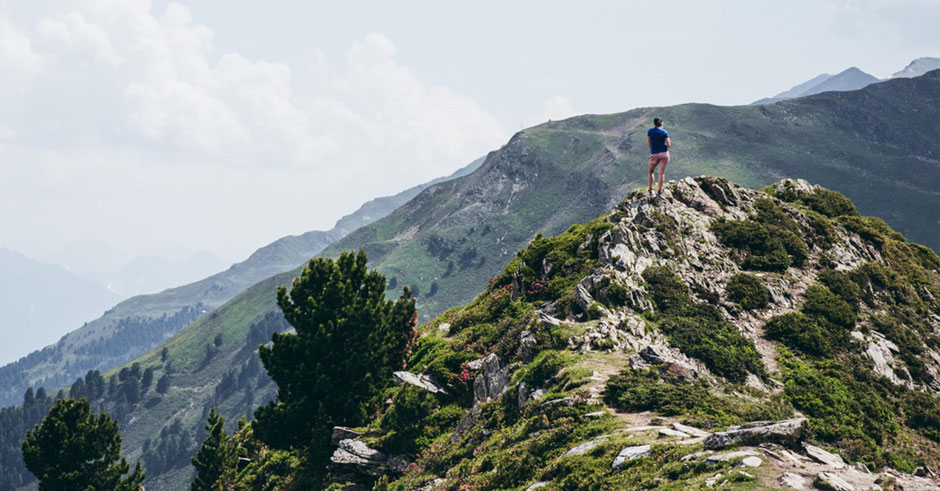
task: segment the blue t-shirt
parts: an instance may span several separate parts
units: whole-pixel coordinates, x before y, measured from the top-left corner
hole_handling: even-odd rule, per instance
[[[668,147],[665,144],[665,140],[670,136],[664,129],[655,127],[648,130],[648,136],[651,142],[651,154],[661,153],[668,151]]]

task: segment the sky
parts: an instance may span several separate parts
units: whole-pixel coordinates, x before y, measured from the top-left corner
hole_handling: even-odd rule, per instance
[[[447,174],[498,147],[521,128],[582,113],[606,113],[689,102],[742,105],[775,94],[816,75],[855,66],[878,77],[889,77],[916,57],[940,55],[940,3],[935,0],[756,0],[442,2],[438,1],[352,2],[201,0],[175,2],[134,0],[0,1],[0,245],[40,259],[89,243],[130,256],[156,254],[175,261],[202,249],[232,263],[281,236],[326,228],[364,202]]]

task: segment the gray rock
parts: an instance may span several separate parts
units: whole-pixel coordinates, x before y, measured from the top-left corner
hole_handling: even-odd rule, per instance
[[[547,486],[548,482],[544,481],[538,481],[530,485],[527,489],[526,487],[526,491],[531,491]]]
[[[474,360],[467,363],[468,368],[471,370],[475,371],[480,370],[483,366],[483,365],[485,358],[481,358]]]
[[[795,418],[791,419],[773,422],[763,421],[749,423],[738,427],[730,428],[726,431],[713,433],[702,442],[704,447],[711,450],[720,449],[735,444],[755,445],[760,443],[769,442],[782,444],[786,446],[792,446],[799,442],[808,434],[808,424],[806,418]]]
[[[562,457],[582,455],[595,448],[608,440],[609,437],[605,436],[600,438],[590,441],[581,444],[577,446],[570,449],[563,454]]]
[[[829,466],[835,469],[842,469],[846,467],[844,460],[838,455],[829,452],[819,447],[809,444],[804,444],[804,449],[807,455],[808,456],[815,461]]]
[[[755,456],[751,456],[743,458],[740,464],[746,467],[758,467],[762,465],[764,461],[760,458]]]
[[[644,362],[651,364],[664,364],[669,362],[668,358],[652,345],[648,345],[637,353]]]
[[[706,437],[710,435],[710,433],[706,431],[690,426],[679,423],[673,423],[672,425],[673,429],[677,430],[692,436],[699,437]]]
[[[650,453],[650,445],[639,445],[637,446],[629,446],[622,449],[613,461],[612,468],[616,470],[623,466],[625,462],[648,456]]]
[[[684,439],[689,437],[689,435],[685,433],[680,431],[667,428],[663,428],[658,431],[660,436],[667,437],[675,437]]]
[[[828,472],[819,472],[813,480],[813,484],[816,488],[825,490],[836,491],[854,491],[854,487],[836,474]]]
[[[732,460],[741,458],[752,457],[759,455],[756,451],[750,450],[737,451],[710,455],[705,458],[704,462],[709,465],[716,465],[722,463],[728,462]]]
[[[331,457],[331,462],[339,468],[348,470],[357,474],[361,474],[371,476],[379,476],[389,471],[388,462],[388,458],[381,452],[371,448],[361,441],[352,439],[340,440],[338,447]]]
[[[444,394],[447,392],[442,388],[438,387],[431,379],[430,377],[424,374],[418,375],[405,371],[395,371],[393,374],[393,380],[396,385],[409,384],[429,391],[436,394],[439,393]]]
[[[797,474],[789,472],[784,472],[779,481],[783,486],[795,489],[805,489],[805,481],[803,477]]]
[[[528,330],[524,330],[520,335],[520,354],[525,361],[531,361],[537,352],[536,345],[537,347],[537,340]]]
[[[529,396],[530,394],[527,389],[525,382],[524,381],[519,383],[517,394],[517,406],[521,409],[525,403],[529,400]]]
[[[347,439],[354,439],[360,437],[362,434],[356,431],[351,428],[343,426],[334,426],[332,433],[332,442],[334,445],[338,445],[340,441]]]
[[[505,392],[508,379],[508,367],[503,366],[498,357],[493,353],[484,358],[482,367],[483,371],[474,381],[474,397],[475,403],[480,403],[492,400],[500,396]]]

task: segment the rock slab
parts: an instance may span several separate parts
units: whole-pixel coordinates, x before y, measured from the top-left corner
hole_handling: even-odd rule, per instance
[[[825,490],[836,491],[854,491],[854,487],[836,474],[828,472],[819,472],[814,479],[813,484],[816,488]]]
[[[612,466],[613,469],[619,469],[625,462],[650,455],[650,445],[640,445],[638,446],[630,446],[623,448],[614,460]]]
[[[725,431],[713,433],[703,441],[704,448],[711,450],[721,449],[735,444],[752,445],[768,442],[777,443],[787,446],[793,446],[802,440],[807,435],[808,425],[806,418],[794,418],[786,420],[772,422],[766,421],[753,422],[737,427],[732,427]]]

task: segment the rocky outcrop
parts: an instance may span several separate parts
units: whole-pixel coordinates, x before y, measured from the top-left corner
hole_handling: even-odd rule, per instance
[[[854,491],[855,488],[840,476],[830,472],[819,472],[815,477],[813,481],[814,486],[819,489],[834,491]]]
[[[815,461],[828,466],[834,469],[842,469],[847,467],[843,459],[838,455],[829,452],[816,446],[809,444],[804,444],[805,454]]]
[[[474,399],[475,403],[480,403],[489,401],[501,396],[507,387],[509,370],[507,366],[504,366],[496,354],[492,353],[484,358],[482,366],[483,372],[476,377],[474,381]]]
[[[720,449],[736,444],[755,445],[766,442],[777,443],[786,446],[796,446],[808,433],[808,424],[806,418],[796,418],[787,420],[773,422],[761,421],[730,428],[726,431],[713,433],[702,442],[705,449]]]
[[[586,453],[607,441],[609,437],[605,436],[600,438],[583,443],[577,446],[570,449],[563,454],[562,453],[562,457],[582,455]]]
[[[446,391],[442,388],[436,385],[429,376],[424,374],[418,375],[405,371],[395,371],[393,374],[393,380],[396,385],[409,384],[436,394],[446,394]]]
[[[480,414],[480,404],[493,400],[501,396],[506,391],[509,378],[509,368],[503,364],[494,352],[479,360],[475,360],[467,365],[474,369],[483,370],[474,380],[473,388],[474,402],[471,411],[459,422],[450,439],[454,443],[473,426]]]
[[[629,446],[622,449],[615,458],[612,464],[612,468],[616,470],[623,466],[626,462],[648,456],[651,448],[650,445],[639,445],[635,446]]]
[[[360,440],[350,439],[345,439],[340,441],[331,458],[330,472],[335,478],[361,482],[362,478],[376,477],[389,473],[400,474],[407,468],[409,461],[405,456],[394,455],[390,457],[378,450],[372,448]]]

